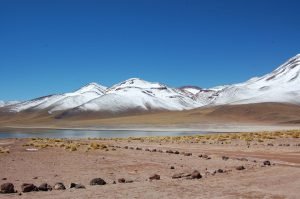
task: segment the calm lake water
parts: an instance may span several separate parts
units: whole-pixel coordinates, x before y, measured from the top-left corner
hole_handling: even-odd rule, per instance
[[[95,131],[87,130],[46,130],[48,131],[32,132],[22,132],[24,131],[16,132],[0,132],[0,138],[31,138],[35,137],[46,138],[89,138],[87,137],[94,138],[121,138],[132,137],[155,136],[175,136],[190,135],[205,134],[209,132],[200,132],[202,131],[194,132],[187,132],[181,131],[183,132],[167,131],[155,131],[121,130],[99,130]]]

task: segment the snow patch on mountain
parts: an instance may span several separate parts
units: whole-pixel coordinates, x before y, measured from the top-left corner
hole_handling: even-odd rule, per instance
[[[21,103],[18,104],[10,109],[10,111],[14,112],[18,112],[30,109],[35,110],[46,110],[50,113],[54,112],[55,111],[61,111],[66,110],[77,107],[78,106],[98,97],[104,94],[106,89],[106,87],[99,85],[95,83],[92,83],[87,85],[72,93],[66,93],[58,95],[51,95],[38,98]]]
[[[170,88],[165,85],[158,83],[154,82],[150,82],[136,78],[132,78],[115,85],[108,89],[107,88],[106,94],[96,99],[90,101],[77,108],[85,111],[101,111],[122,112],[128,110],[185,110],[195,108],[200,104],[193,100],[191,96],[187,95],[179,89]]]
[[[289,103],[300,104],[299,96],[300,92],[300,53],[294,57],[290,59],[272,72],[261,77],[256,77],[249,80],[243,83],[235,84],[223,87],[222,89],[218,89],[213,92],[209,97],[211,101],[210,104],[218,105],[219,104],[242,104],[249,103],[272,102],[285,102]]]

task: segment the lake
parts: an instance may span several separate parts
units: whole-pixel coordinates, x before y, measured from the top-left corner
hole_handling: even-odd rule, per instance
[[[44,138],[75,138],[73,139],[80,138],[120,138],[133,137],[156,136],[176,136],[189,135],[206,134],[209,132],[197,131],[190,132],[188,131],[151,131],[129,130],[42,130],[44,131],[30,132],[26,132],[22,131],[18,132],[0,132],[0,138],[31,138],[35,137]]]

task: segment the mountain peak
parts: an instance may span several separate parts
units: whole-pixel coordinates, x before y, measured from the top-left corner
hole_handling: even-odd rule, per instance
[[[139,78],[131,78],[129,79],[128,79],[111,87],[110,90],[115,90],[125,88],[140,88],[144,89],[151,88],[158,88],[165,87],[164,85],[156,82],[151,82],[144,80],[143,80]]]
[[[107,87],[97,84],[99,83],[92,82],[82,87],[76,91],[74,92],[78,93],[93,92],[97,92],[104,93],[107,88]]]

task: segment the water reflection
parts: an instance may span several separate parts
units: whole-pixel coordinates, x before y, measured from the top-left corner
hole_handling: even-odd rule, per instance
[[[122,130],[99,130],[95,131],[85,130],[47,130],[49,131],[33,132],[0,132],[0,138],[30,138],[34,137],[47,138],[89,138],[87,137],[94,138],[121,138],[132,137],[155,136],[176,136],[189,135],[204,134],[209,133],[200,131],[196,132],[187,132],[181,131],[183,132],[169,131],[144,131]]]

